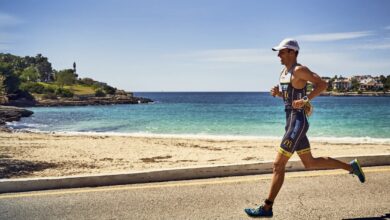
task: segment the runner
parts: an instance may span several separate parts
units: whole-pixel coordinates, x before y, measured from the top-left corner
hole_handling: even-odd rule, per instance
[[[361,168],[357,159],[355,159],[348,164],[329,157],[324,157],[314,158],[311,153],[309,141],[305,133],[309,130],[309,125],[307,118],[311,113],[313,109],[309,102],[327,88],[327,83],[321,79],[319,75],[311,71],[306,67],[297,62],[297,57],[300,49],[297,41],[293,39],[284,39],[280,44],[271,50],[278,51],[278,56],[281,60],[281,64],[285,66],[280,75],[281,92],[278,86],[271,88],[271,95],[283,98],[285,107],[286,119],[285,134],[282,140],[274,162],[272,183],[268,197],[260,207],[254,209],[250,208],[244,210],[250,217],[273,217],[273,212],[272,208],[276,197],[284,181],[285,171],[285,167],[292,154],[296,151],[300,158],[306,169],[316,169],[323,168],[344,169],[359,177],[360,182],[365,183],[365,176]],[[312,82],[314,90],[308,95],[306,94],[307,82]]]

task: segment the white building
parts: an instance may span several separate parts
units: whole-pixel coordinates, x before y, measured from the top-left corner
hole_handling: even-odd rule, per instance
[[[339,79],[335,79],[337,80],[333,81],[332,85],[333,89],[342,90],[349,90],[352,86],[351,80],[343,78]]]

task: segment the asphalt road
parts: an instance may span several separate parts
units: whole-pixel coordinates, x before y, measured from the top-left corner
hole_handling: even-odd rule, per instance
[[[0,194],[0,219],[249,219],[243,211],[244,207],[253,207],[260,204],[267,194],[270,184],[270,175],[259,175],[255,176],[248,176],[171,182],[127,185],[110,187],[86,188],[30,192],[24,193]],[[288,173],[283,187],[274,206],[274,219],[390,219],[390,166],[365,168],[367,182],[362,184],[354,177],[341,170],[319,171]]]

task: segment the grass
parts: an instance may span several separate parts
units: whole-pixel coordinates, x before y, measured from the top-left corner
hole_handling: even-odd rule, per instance
[[[91,86],[76,84],[74,85],[68,86],[64,86],[63,88],[71,90],[76,96],[79,95],[94,95],[95,93],[95,89]],[[48,83],[40,82],[38,83],[46,87],[47,87],[51,86],[56,88],[59,87],[57,84],[53,83]]]
[[[89,86],[82,85],[76,84],[77,85],[68,86],[64,86],[64,88],[69,89],[74,92],[75,95],[94,95],[95,93],[95,91],[93,87]]]

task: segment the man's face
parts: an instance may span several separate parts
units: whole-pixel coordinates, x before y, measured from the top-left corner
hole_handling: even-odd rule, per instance
[[[278,58],[279,56],[281,60],[281,64],[284,65],[286,64],[286,62],[292,59],[294,55],[294,51],[292,50],[290,50],[286,48],[286,49],[279,50],[278,54]]]

